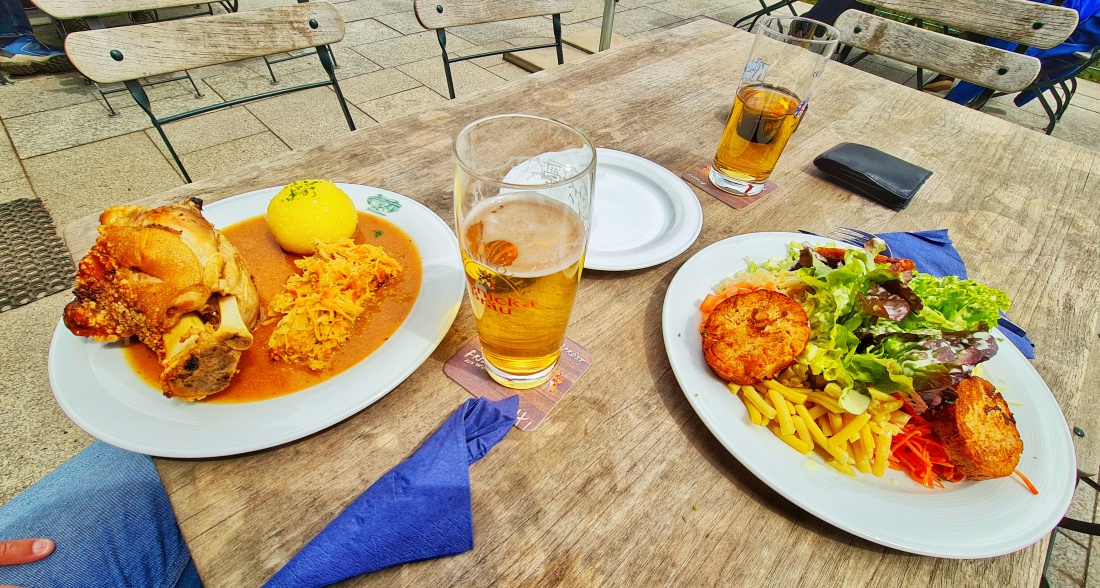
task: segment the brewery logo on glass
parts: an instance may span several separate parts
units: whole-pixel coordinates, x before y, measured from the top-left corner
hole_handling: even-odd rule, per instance
[[[513,311],[523,308],[536,308],[536,300],[517,300],[511,296],[495,293],[492,284],[496,280],[509,281],[501,275],[494,276],[490,274],[481,276],[476,280],[471,281],[470,295],[487,310],[507,315],[512,315]]]
[[[742,77],[742,83],[759,83],[764,81],[768,70],[771,64],[764,63],[762,59],[758,58],[750,61],[745,66]]]

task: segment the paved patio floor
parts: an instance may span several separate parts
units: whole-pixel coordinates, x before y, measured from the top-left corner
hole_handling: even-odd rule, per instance
[[[109,97],[118,115],[110,118],[100,95],[76,73],[13,78],[13,85],[0,86],[0,202],[23,198],[40,198],[58,227],[83,217],[184,183],[148,120],[125,92]],[[8,500],[93,441],[62,414],[53,399],[46,376],[47,341],[70,294],[66,291],[0,314],[0,455],[0,504]],[[336,0],[348,26],[344,40],[334,46],[340,81],[358,128],[367,130],[380,122],[444,104],[447,94],[436,36],[417,24],[410,0]],[[330,88],[320,88],[236,107],[169,125],[166,131],[194,179],[214,176],[279,153],[311,147],[348,131]],[[190,72],[203,96],[196,98],[188,82],[171,82],[149,89],[154,109],[161,115],[325,77],[314,57],[274,65],[279,84],[272,86],[262,59],[203,68]],[[614,30],[629,39],[705,17],[731,23],[759,6],[754,0],[619,0]],[[551,35],[549,19],[535,19],[456,28],[449,31],[449,48],[462,55],[526,44]],[[1048,577],[1054,587],[1100,587],[1100,557],[1089,557],[1100,540],[1075,533],[1059,533]],[[1100,151],[1100,85],[1084,81],[1053,136]],[[454,65],[458,97],[531,74],[497,56]],[[1007,99],[997,99],[983,111],[1040,132],[1047,120],[1037,102],[1018,109]],[[576,11],[563,15],[564,33],[600,28],[604,0],[578,0]],[[915,86],[915,68],[870,56],[856,67],[907,86]],[[1096,493],[1080,489],[1070,512],[1079,518],[1098,520]],[[242,10],[290,2],[286,0],[242,0]],[[38,28],[46,38],[52,31],[46,26]]]

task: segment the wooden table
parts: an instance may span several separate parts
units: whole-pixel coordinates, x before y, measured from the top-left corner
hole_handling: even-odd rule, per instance
[[[1035,365],[1052,389],[1070,422],[1088,433],[1077,441],[1081,468],[1094,472],[1100,464],[1099,388],[1100,230],[1094,205],[1100,190],[1100,155],[840,65],[830,65],[775,174],[779,191],[739,212],[700,192],[705,222],[693,249],[659,267],[624,273],[585,272],[569,334],[594,352],[594,365],[536,432],[513,432],[471,471],[476,548],[466,554],[388,569],[353,581],[368,586],[531,585],[714,585],[1037,586],[1046,542],[1005,557],[974,561],[943,560],[895,552],[837,530],[782,499],[742,467],[712,436],[689,406],[670,369],[660,336],[663,293],[678,267],[696,251],[727,236],[756,231],[827,231],[836,224],[876,231],[948,228],[973,277],[1007,291],[1014,301],[1011,317],[1029,331],[1038,348]],[[638,154],[677,172],[710,160],[729,111],[735,85],[753,37],[712,20],[701,20],[434,110],[364,129],[308,151],[296,152],[149,198],[152,205],[197,196],[210,201],[311,176],[378,186],[416,198],[453,223],[451,140],[467,122],[495,113],[524,112],[559,118],[586,130],[597,145]],[[378,403],[326,431],[279,448],[241,457],[195,461],[156,461],[203,580],[211,587],[256,585],[273,573],[375,479],[402,460],[469,395],[443,375],[442,364],[476,333],[466,303],[446,338],[421,368]],[[843,140],[869,144],[935,171],[910,208],[898,214],[833,186],[815,174],[812,157]],[[96,221],[90,217],[69,226],[65,234],[74,252],[82,255],[94,238]]]

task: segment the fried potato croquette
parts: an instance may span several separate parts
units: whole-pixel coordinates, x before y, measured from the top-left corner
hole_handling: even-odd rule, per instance
[[[959,472],[972,480],[981,480],[1011,475],[1017,466],[1023,450],[1023,444],[1015,424],[1015,420],[1006,402],[992,384],[978,377],[970,377],[956,385],[958,398],[955,404],[944,409],[933,422],[933,428],[942,441],[949,458]]]
[[[708,318],[703,330],[703,352],[708,363],[718,376],[727,381],[742,385],[749,385],[774,377],[776,373],[792,364],[807,344],[810,333],[807,314],[800,304],[783,294],[765,289],[735,295],[718,304]]]

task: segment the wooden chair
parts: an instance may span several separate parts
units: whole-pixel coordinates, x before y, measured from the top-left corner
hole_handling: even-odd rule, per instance
[[[60,38],[65,38],[69,33],[94,28],[104,28],[101,18],[115,13],[104,10],[117,10],[121,13],[142,14],[151,14],[154,21],[161,21],[158,11],[166,8],[197,7],[194,1],[178,0],[148,0],[141,2],[127,2],[123,3],[109,2],[100,3],[83,1],[31,0],[50,16]],[[142,82],[147,87],[177,81],[186,80],[191,84],[196,98],[200,98],[204,96],[188,72],[184,70],[181,74]],[[85,77],[86,83],[95,85],[107,109],[109,118],[119,115],[109,100],[110,95],[127,91],[124,87],[106,89],[101,85]],[[231,6],[235,8],[236,0],[231,3],[227,1],[218,2],[228,11]],[[212,4],[207,2],[205,14],[214,14]],[[98,26],[91,27],[84,17],[90,17]],[[188,16],[176,16],[164,19],[185,18]],[[127,10],[139,5],[146,8]]]
[[[415,0],[414,8],[417,19],[424,28],[436,31],[441,50],[450,99],[456,98],[451,69],[451,63],[507,53],[555,47],[559,66],[564,63],[560,14],[574,10],[577,0]],[[470,25],[532,17],[551,16],[555,43],[518,47],[453,58],[448,56],[447,48],[446,27]]]
[[[1051,73],[1041,72],[1036,81],[1020,92],[1033,92],[1048,116],[1048,123],[1044,131],[1048,136],[1052,133],[1056,125],[1068,108],[1077,88],[1076,76],[1100,61],[1100,47],[1095,47],[1091,52],[1081,51],[1060,58],[1061,67],[1055,68]],[[991,98],[1002,96],[1007,93],[987,90],[967,105],[979,111],[986,106]],[[1047,97],[1047,92],[1054,101],[1053,107]]]
[[[335,8],[327,2],[305,3],[250,11],[105,29],[96,16],[177,5],[180,0],[35,0],[41,8],[56,18],[85,17],[92,30],[71,33],[65,39],[65,50],[71,62],[84,75],[98,83],[122,82],[140,107],[150,118],[186,181],[191,179],[164,132],[162,125],[200,114],[291,92],[332,85],[350,130],[356,128],[336,78],[329,45],[342,39],[345,31],[343,19]],[[148,96],[139,80],[146,77],[314,47],[328,79],[218,103],[173,115],[158,117],[152,111]]]
[[[838,18],[835,25],[843,43],[856,48],[1002,92],[1017,92],[1029,86],[1039,74],[1040,62],[1036,58],[983,45],[857,10],[848,10]],[[1078,16],[1075,10],[1024,0],[860,0],[882,9],[904,13],[922,21],[933,21],[961,30],[1041,48],[1050,48],[1063,42],[1076,28]]]

